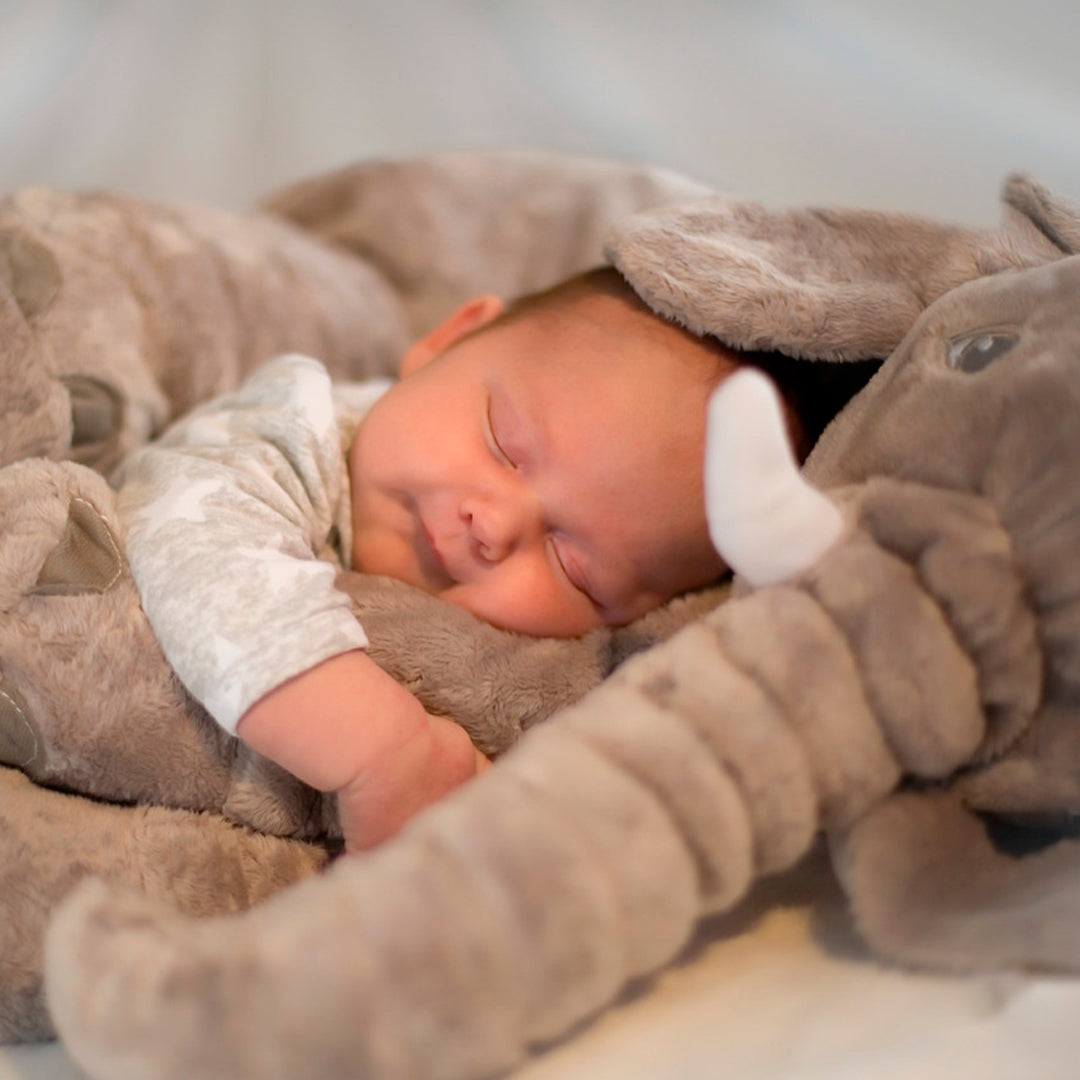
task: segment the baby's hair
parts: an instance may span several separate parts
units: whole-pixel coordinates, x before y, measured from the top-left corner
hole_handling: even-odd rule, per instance
[[[653,311],[615,267],[605,265],[585,271],[543,290],[521,296],[510,303],[502,316],[490,325],[554,313],[570,311],[580,302],[599,297],[607,297],[620,303],[626,311],[641,318],[643,327],[659,322],[667,325],[696,345],[699,354],[714,353],[718,363],[702,363],[701,368],[707,387],[718,383],[733,363],[738,362],[738,354],[712,337],[699,337],[669,318]]]
[[[838,362],[797,359],[778,352],[768,353],[740,353],[740,362],[757,367],[766,373],[778,387],[790,413],[797,417],[801,437],[793,437],[800,462],[804,460],[831,421],[866,384],[881,366],[881,359]]]
[[[605,296],[619,300],[640,314],[664,321],[692,339],[707,347],[716,358],[716,364],[704,368],[709,385],[718,384],[734,365],[751,365],[764,371],[776,384],[785,403],[789,433],[799,460],[804,460],[830,421],[867,382],[880,365],[880,360],[840,363],[797,359],[778,352],[753,352],[737,350],[710,336],[699,337],[673,321],[652,311],[617,269],[610,266],[602,266],[585,271],[547,288],[515,299],[492,325],[552,312],[569,311],[578,302],[592,297]]]
[[[624,302],[642,313],[653,314],[628,282],[614,267],[605,265],[588,270],[563,280],[548,288],[516,298],[508,306],[502,318],[509,320],[544,311],[566,310],[582,299],[598,296],[608,296]]]

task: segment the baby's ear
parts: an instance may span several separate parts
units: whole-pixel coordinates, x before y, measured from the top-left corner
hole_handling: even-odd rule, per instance
[[[489,324],[502,314],[505,308],[503,300],[496,295],[484,295],[467,300],[455,312],[413,345],[402,359],[400,373],[403,378],[410,375],[467,335]]]

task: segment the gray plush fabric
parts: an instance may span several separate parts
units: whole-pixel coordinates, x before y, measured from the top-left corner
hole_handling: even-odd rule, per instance
[[[977,230],[901,215],[845,209],[797,209],[778,211],[723,195],[630,218],[616,227],[606,242],[606,254],[652,308],[700,334],[713,334],[738,349],[778,352],[811,360],[853,360],[888,356],[922,310],[943,293],[973,278],[1041,264],[1070,250],[1052,221],[1069,218],[1065,210],[1047,210],[1036,186],[1019,176],[1009,181],[1007,210],[1000,228]]]
[[[0,201],[0,375],[5,393],[0,422],[0,764],[19,768],[39,786],[9,783],[4,790],[5,851],[18,852],[20,889],[0,890],[0,981],[0,1040],[34,1039],[51,1030],[41,988],[42,935],[50,911],[77,880],[92,874],[137,884],[155,875],[152,895],[175,896],[193,915],[235,911],[321,866],[337,831],[335,805],[224,735],[178,685],[146,623],[127,568],[112,493],[101,475],[127,447],[155,433],[174,413],[234,383],[250,366],[281,350],[306,349],[319,355],[338,377],[391,371],[415,326],[485,289],[539,288],[601,260],[600,237],[622,214],[702,190],[679,176],[646,167],[528,153],[440,156],[410,163],[368,163],[282,193],[272,202],[301,216],[305,229],[267,212],[231,215],[122,197],[27,190]],[[374,655],[435,711],[457,717],[486,752],[500,753],[530,726],[597,685],[624,657],[666,636],[724,598],[726,586],[689,596],[618,631],[599,631],[576,641],[536,641],[500,632],[398,583],[348,575],[342,581],[368,628]],[[280,859],[262,834],[312,840],[303,857]],[[206,872],[221,849],[233,860],[231,874]],[[172,807],[152,829],[142,806]],[[336,247],[313,234],[322,229],[348,242]],[[107,815],[97,803],[49,788],[114,803]],[[203,899],[197,910],[182,899],[194,891]]]
[[[314,845],[248,832],[212,814],[193,814],[156,806],[122,806],[94,801],[38,786],[17,770],[0,768],[0,887],[5,917],[0,923],[3,992],[0,996],[0,1035],[3,1041],[47,1039],[56,1036],[47,1011],[41,975],[45,928],[57,901],[86,876],[88,868],[112,881],[124,883],[195,918],[226,914],[244,909],[325,866],[328,853]],[[70,838],[67,844],[58,843],[58,829]]]
[[[605,1006],[627,982],[672,960],[702,915],[733,906],[759,876],[794,864],[824,830],[863,933],[887,956],[949,968],[1021,964],[1080,970],[1080,896],[1074,889],[1073,840],[1023,858],[995,840],[1006,825],[1035,842],[1079,809],[1075,739],[1080,647],[1076,478],[1080,469],[1080,258],[1069,258],[1079,224],[1066,207],[1026,180],[1014,178],[1002,229],[970,232],[876,215],[743,211],[726,200],[631,219],[611,240],[611,256],[650,303],[728,341],[826,359],[895,351],[823,437],[805,470],[842,511],[842,534],[820,558],[777,585],[748,589],[623,666],[583,699],[527,733],[492,771],[417,819],[400,838],[362,859],[347,859],[239,917],[193,921],[133,892],[89,882],[64,902],[49,930],[46,965],[50,1010],[73,1056],[93,1077],[486,1077]],[[809,282],[783,303],[790,280]]]
[[[464,298],[489,292],[507,298],[538,291],[599,264],[602,242],[613,224],[644,208],[699,199],[710,193],[708,188],[667,170],[637,164],[522,150],[480,153],[448,153],[425,158],[363,162],[276,192],[263,201],[263,209],[380,269],[401,302],[410,334],[417,337],[449,315]]]
[[[5,391],[0,410],[0,464],[37,456],[76,460],[106,473],[129,450],[157,434],[173,416],[213,394],[226,390],[267,357],[288,350],[318,354],[338,377],[390,373],[408,340],[400,302],[376,267],[333,250],[269,215],[232,215],[194,207],[160,205],[125,196],[23,189],[0,201],[0,375]]]

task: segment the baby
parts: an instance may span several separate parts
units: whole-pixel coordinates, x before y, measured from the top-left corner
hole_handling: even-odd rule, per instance
[[[340,566],[401,579],[505,628],[536,636],[576,636],[598,626],[622,624],[724,572],[709,539],[702,500],[705,405],[711,391],[737,364],[735,355],[652,314],[615,271],[604,268],[506,308],[495,296],[472,299],[407,352],[397,384],[332,386],[322,366],[307,357],[283,356],[258,371],[236,392],[197,410],[124,465],[119,496],[129,561],[151,624],[181,681],[222,726],[313,787],[336,793],[347,849],[365,849],[392,835],[416,811],[450,791],[486,765],[457,723],[427,714],[417,700],[365,655],[366,638],[333,580]]]

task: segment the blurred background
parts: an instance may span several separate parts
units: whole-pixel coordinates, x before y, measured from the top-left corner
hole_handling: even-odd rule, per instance
[[[240,208],[280,183],[364,157],[413,155],[440,149],[529,146],[654,161],[768,204],[825,203],[901,209],[975,222],[996,221],[998,188],[1005,172],[1024,168],[1061,193],[1080,200],[1080,70],[1074,54],[1080,35],[1080,4],[1072,0],[498,0],[0,0],[0,190],[28,184],[121,189],[155,197]]]

